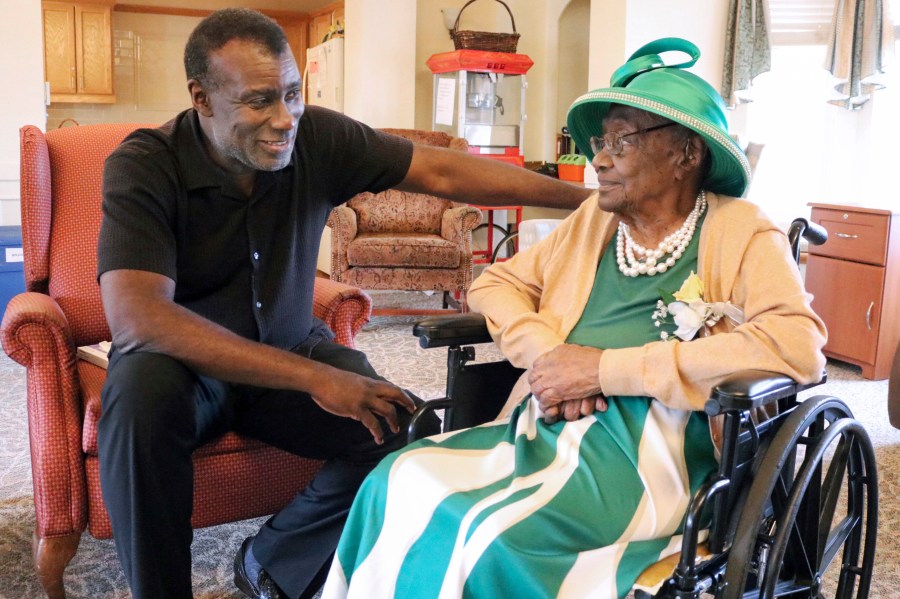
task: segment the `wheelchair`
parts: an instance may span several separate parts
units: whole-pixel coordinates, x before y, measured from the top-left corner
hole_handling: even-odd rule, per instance
[[[875,557],[878,507],[878,489],[875,454],[867,433],[842,400],[822,394],[798,401],[800,392],[825,382],[825,374],[819,382],[804,386],[772,372],[750,371],[733,375],[715,386],[704,408],[708,415],[725,417],[719,470],[694,495],[684,520],[681,554],[668,559],[678,562],[654,595],[636,589],[635,599],[656,598],[687,599],[709,595],[724,599],[788,597],[793,598],[868,598]],[[481,314],[433,318],[417,323],[413,330],[422,348],[449,347],[446,397],[426,402],[415,414],[409,428],[409,440],[418,438],[418,423],[427,412],[444,409],[444,432],[474,426],[494,419],[523,371],[505,362],[475,363],[475,344],[492,342]],[[816,224],[797,218],[788,231],[794,258],[799,262],[801,236],[813,244],[825,243],[828,233]],[[750,415],[759,408],[778,414],[760,423]],[[709,527],[705,547],[699,543],[701,528]]]

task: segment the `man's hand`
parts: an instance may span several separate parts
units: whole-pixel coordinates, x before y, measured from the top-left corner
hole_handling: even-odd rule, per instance
[[[584,416],[587,416],[596,411],[605,412],[608,406],[606,399],[601,394],[593,397],[563,401],[544,409],[543,414],[544,421],[548,424],[552,424],[562,419],[569,421],[574,421]]]
[[[392,432],[399,432],[399,427],[395,405],[399,406],[411,413],[415,411],[415,404],[401,389],[390,383],[366,377],[337,369],[333,369],[324,377],[322,388],[311,396],[326,411],[339,416],[351,418],[360,422],[369,430],[377,444],[383,444],[383,431],[377,417],[381,416],[386,420]]]

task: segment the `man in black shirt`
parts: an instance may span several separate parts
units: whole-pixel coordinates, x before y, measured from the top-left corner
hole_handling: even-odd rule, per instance
[[[191,598],[190,562],[193,449],[230,429],[298,454],[327,461],[312,483],[241,546],[235,561],[236,584],[251,597],[310,597],[324,580],[348,510],[361,480],[384,455],[404,444],[401,430],[416,405],[403,391],[378,376],[361,353],[332,342],[333,334],[312,316],[312,294],[320,235],[330,210],[360,192],[395,188],[485,204],[527,203],[564,208],[576,208],[588,192],[508,165],[427,146],[416,146],[325,109],[303,106],[299,70],[279,26],[253,10],[225,9],[205,18],[191,35],[184,54],[192,107],[161,128],[135,131],[108,159],[104,172],[103,218],[98,253],[100,287],[113,341],[98,438],[103,496],[111,518],[118,553],[135,598]]]

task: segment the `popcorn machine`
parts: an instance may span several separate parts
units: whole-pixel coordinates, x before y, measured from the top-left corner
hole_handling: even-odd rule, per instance
[[[468,152],[524,166],[524,152],[525,96],[527,87],[526,74],[534,62],[526,55],[511,53],[474,50],[457,50],[433,55],[425,62],[434,75],[434,92],[432,129],[466,139],[470,147]]]

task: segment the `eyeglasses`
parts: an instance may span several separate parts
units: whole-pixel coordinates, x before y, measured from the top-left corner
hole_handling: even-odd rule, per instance
[[[621,155],[624,149],[624,145],[623,140],[628,137],[653,131],[675,125],[675,121],[646,128],[622,135],[613,132],[607,133],[602,136],[591,136],[589,142],[592,150],[595,155],[600,153],[604,148],[611,156],[617,156]]]

